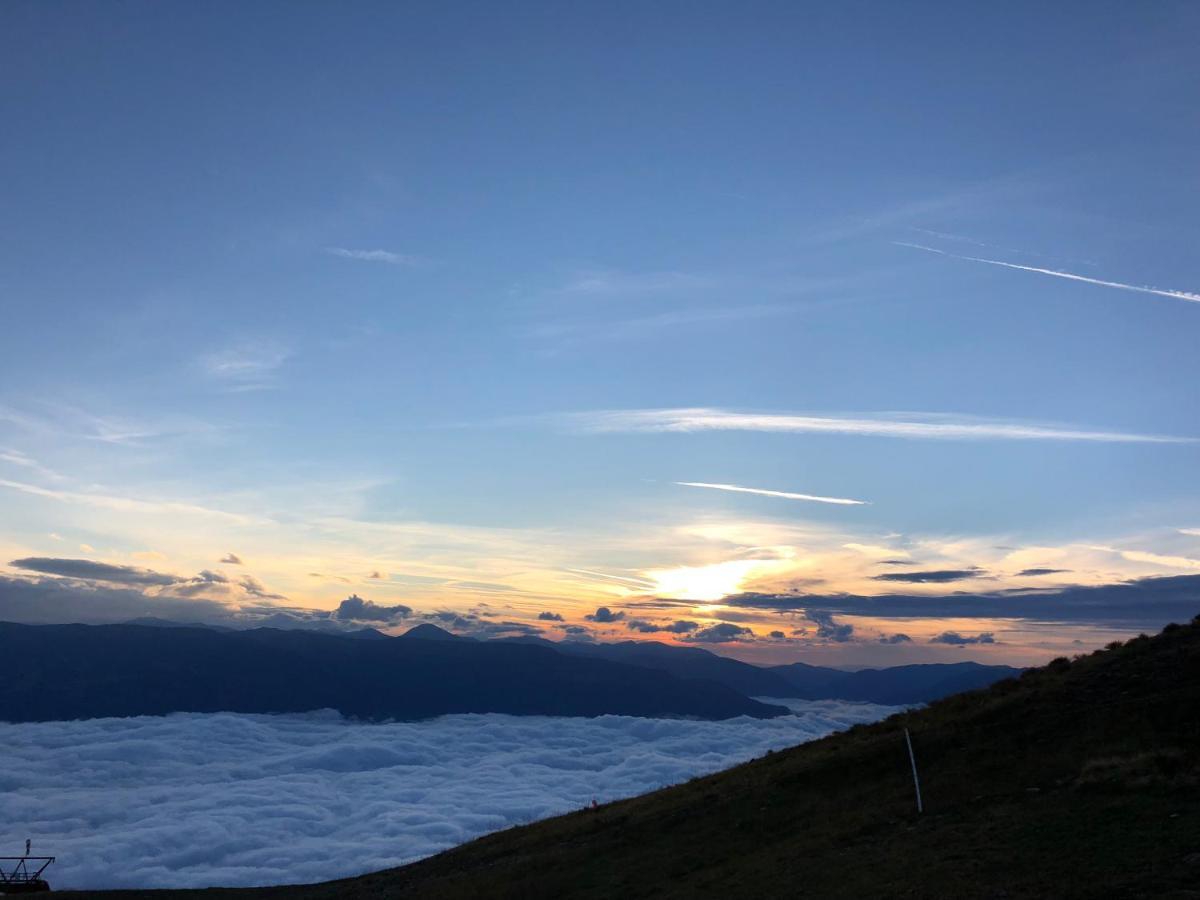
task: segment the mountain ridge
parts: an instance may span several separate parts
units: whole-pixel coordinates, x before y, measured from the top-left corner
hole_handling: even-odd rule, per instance
[[[454,639],[374,639],[301,630],[260,629],[237,631],[129,625],[23,625],[0,622],[0,720],[18,722],[195,712],[289,713],[328,708],[363,719],[420,719],[444,714],[497,712],[518,715],[621,715],[721,719],[744,715],[761,718],[787,714],[785,708],[754,701],[724,685],[676,678],[668,673],[597,659],[576,658],[543,648]]]
[[[655,641],[628,641],[605,643],[553,641],[533,637],[505,638],[497,642],[546,646],[565,654],[604,659],[664,671],[682,678],[716,681],[749,696],[764,698],[788,698],[812,700],[836,699],[892,705],[906,705],[929,702],[957,692],[985,686],[1023,671],[1011,666],[990,666],[970,661],[951,663],[929,663],[848,671],[799,662],[780,666],[758,666],[716,654],[701,647],[680,647]]]

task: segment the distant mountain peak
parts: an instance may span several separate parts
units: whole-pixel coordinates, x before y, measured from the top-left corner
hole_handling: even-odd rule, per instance
[[[400,636],[404,638],[441,641],[455,641],[464,639],[431,623],[426,623],[416,626]]]

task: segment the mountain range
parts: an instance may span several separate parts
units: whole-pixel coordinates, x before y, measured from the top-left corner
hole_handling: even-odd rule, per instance
[[[22,625],[0,622],[0,721],[36,721],[193,712],[287,713],[327,708],[364,719],[417,719],[453,713],[590,716],[605,714],[720,719],[738,716],[769,717],[787,712],[766,698],[846,699],[898,705],[920,703],[1016,675],[1020,670],[967,663],[910,666],[852,672],[801,664],[762,668],[702,650],[653,642],[579,643],[522,638],[481,641],[457,636],[429,623],[393,639],[370,628],[338,634],[262,628],[241,631],[152,620],[117,625]]]
[[[610,643],[557,642],[536,638],[512,638],[505,641],[551,647],[569,655],[602,659],[664,671],[681,678],[708,680],[722,684],[749,696],[766,698],[841,699],[892,705],[905,705],[929,702],[951,694],[987,686],[997,681],[1020,674],[1021,669],[1000,665],[984,665],[973,662],[922,664],[850,671],[801,663],[768,667],[760,667],[715,654],[702,648],[675,646],[652,641],[629,641]]]

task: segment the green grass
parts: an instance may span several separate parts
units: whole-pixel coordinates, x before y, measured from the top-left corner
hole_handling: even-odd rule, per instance
[[[255,891],[129,892],[122,896],[230,894],[295,898],[537,898],[744,897],[915,898],[1200,897],[1200,625],[1193,622],[1070,661],[1061,660],[981,691],[958,695],[874,725],[862,726],[662,791],[494,834],[409,866],[327,884]],[[927,811],[917,816],[903,727],[911,728]]]

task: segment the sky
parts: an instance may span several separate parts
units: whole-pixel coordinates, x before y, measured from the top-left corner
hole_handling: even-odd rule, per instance
[[[0,157],[6,174],[0,226],[0,618],[43,623],[137,618],[401,630],[427,620],[476,636],[527,634],[578,640],[658,639],[759,661],[881,666],[918,661],[1044,662],[1200,612],[1200,275],[1197,166],[1200,12],[1194,3],[602,3],[68,3],[7,2],[0,11]]]

